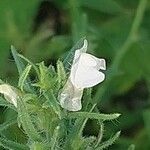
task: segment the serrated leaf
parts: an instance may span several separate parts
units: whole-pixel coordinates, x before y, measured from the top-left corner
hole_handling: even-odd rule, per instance
[[[51,139],[50,146],[51,144],[51,150],[55,150],[57,144],[57,140],[59,132],[60,127],[58,126],[57,126],[54,131],[53,135]]]
[[[114,143],[119,137],[121,132],[120,131],[116,133],[113,137],[106,141],[102,143],[96,148],[94,149],[97,150],[101,150],[105,149]]]
[[[26,67],[20,76],[18,84],[18,86],[21,90],[22,92],[23,90],[23,86],[24,88],[27,77],[28,76],[32,66],[31,65],[27,65]]]
[[[60,107],[57,101],[57,100],[54,95],[52,91],[48,92],[47,92],[43,94],[45,97],[47,101],[46,100],[47,106],[48,107],[54,110],[54,112],[59,116],[57,117],[61,118],[61,112]]]
[[[52,109],[53,111],[54,109],[54,112],[59,116],[57,117],[61,118],[61,112],[60,107],[57,101],[57,100],[54,95],[51,89],[50,91],[48,91],[44,93],[43,94],[47,101],[43,104],[43,107],[48,108],[48,107]]]
[[[65,81],[67,77],[66,78],[66,73],[62,62],[58,60],[57,63],[57,70],[58,80],[59,84],[64,84]]]
[[[104,131],[104,125],[105,124],[101,123],[99,132],[97,140],[95,146],[96,147],[99,145],[103,137]]]
[[[28,59],[22,55],[20,54],[17,55],[24,60],[33,67],[36,72],[39,78],[39,72],[38,68],[33,64],[35,63],[33,63]]]
[[[18,54],[14,46],[11,46],[11,51],[16,64],[18,71],[18,72],[20,76],[23,72],[25,68],[25,67],[24,63],[23,63],[18,55]],[[25,89],[28,91],[32,91],[33,93],[33,91],[29,85],[30,81],[29,77],[26,82],[25,80]]]
[[[92,145],[93,147],[94,142],[96,141],[96,137],[94,136],[88,136],[90,137],[86,137],[82,138],[84,139],[83,147],[82,145],[83,149],[89,150],[93,150]],[[82,149],[82,148],[81,147],[81,149]]]
[[[84,143],[84,139],[82,137],[82,133],[86,123],[88,120],[88,118],[80,118],[78,117],[75,122],[74,126],[72,128],[71,132],[68,134],[66,143],[65,143],[64,147],[66,148],[70,148],[70,149],[74,147],[78,148],[77,149]],[[89,111],[91,113],[95,107],[96,105],[95,103]],[[78,143],[78,145],[75,144]],[[71,117],[70,119],[72,119]]]
[[[48,149],[47,145],[44,144],[46,143],[37,142],[33,142],[31,146],[30,145],[30,150],[42,150],[46,149],[47,150]]]
[[[35,127],[33,123],[30,115],[29,114],[27,107],[25,103],[26,99],[25,99],[26,97],[21,98],[21,96],[18,100],[18,101],[17,105],[18,103],[17,109],[18,107],[18,116],[22,126],[25,131],[25,132],[28,136],[28,137],[34,141],[42,141],[42,138]]]
[[[0,146],[2,146],[4,148],[11,150],[29,150],[29,147],[25,145],[18,143],[17,143],[13,141],[8,140],[1,137],[0,138]]]
[[[83,106],[82,110],[84,110],[84,111],[88,110],[88,107],[91,102],[92,104],[92,88],[89,88],[84,90],[83,101]]]
[[[73,112],[71,113],[69,113],[68,116],[70,118],[85,118],[94,119],[103,120],[103,121],[116,119],[121,115],[116,113],[117,114],[100,114],[96,113],[84,112],[74,112],[76,113]]]
[[[13,106],[15,105],[13,105],[1,97],[0,98],[0,106],[7,107],[12,109],[16,111],[17,111],[15,107]]]
[[[25,67],[25,66],[18,56],[18,54],[14,46],[11,46],[11,52],[15,61],[19,74],[20,76],[23,71]]]
[[[0,125],[0,131],[1,133],[4,129],[5,130],[16,123],[17,123],[17,118],[15,116],[15,118],[7,121],[1,124]]]

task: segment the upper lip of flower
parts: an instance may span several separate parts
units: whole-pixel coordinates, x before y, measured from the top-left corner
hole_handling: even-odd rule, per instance
[[[84,40],[84,44],[82,48],[77,50],[76,49],[75,55],[72,66],[70,75],[70,79],[73,85],[77,88],[83,89],[86,88],[91,87],[103,81],[106,75],[98,70],[105,70],[106,68],[106,64],[104,59],[100,59],[90,54],[84,53],[87,51],[85,50],[87,47],[87,42],[88,41]],[[86,80],[87,77],[89,81],[88,80],[85,84]],[[91,85],[89,84],[91,81]],[[81,83],[84,82],[84,84]],[[79,79],[81,78],[82,80]],[[93,74],[92,73],[93,71]],[[93,76],[93,79],[92,77]]]

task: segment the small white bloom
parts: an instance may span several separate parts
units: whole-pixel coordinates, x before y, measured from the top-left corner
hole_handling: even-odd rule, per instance
[[[82,108],[81,101],[82,96],[83,92],[83,90],[81,89],[76,88],[72,83],[70,80],[69,78],[65,85],[60,95],[59,96],[60,103],[61,107],[66,109],[70,111],[77,111],[81,109]]]
[[[60,95],[59,94],[60,105],[64,108],[70,111],[77,111],[81,109],[82,108],[81,101],[82,96],[83,92],[83,89],[86,88],[92,87],[103,81],[105,78],[105,74],[99,71],[100,70],[105,70],[106,68],[106,64],[104,59],[100,59],[95,57],[95,56],[86,53],[87,47],[88,45],[87,40],[84,40],[84,44],[82,48],[75,51],[75,54],[72,66],[71,68],[71,72],[67,82],[66,83]]]
[[[9,101],[11,103],[16,107],[17,107],[17,100],[19,97],[17,93],[15,88],[7,84],[1,84],[0,87],[0,93],[4,95],[5,99]]]

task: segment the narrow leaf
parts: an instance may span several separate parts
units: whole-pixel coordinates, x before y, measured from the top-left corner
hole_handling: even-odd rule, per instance
[[[54,110],[54,111],[59,117],[60,119],[61,117],[61,112],[60,107],[57,101],[57,100],[54,95],[52,91],[50,91],[52,90],[48,91],[43,94],[45,97],[47,101],[45,101],[47,102],[43,104],[43,107],[46,107],[44,108],[48,107]]]
[[[16,64],[19,74],[20,76],[23,71],[25,67],[25,66],[18,56],[16,55],[18,54],[14,46],[11,46],[11,51]]]
[[[0,106],[7,107],[8,107],[16,111],[16,108],[13,106],[15,105],[13,105],[1,97],[0,98]]]
[[[105,149],[114,143],[119,137],[121,132],[120,131],[116,133],[113,137],[106,141],[102,143],[98,146],[99,147],[94,150],[101,150]]]
[[[84,112],[74,112],[76,113],[73,112],[71,113],[69,113],[68,116],[70,118],[85,118],[94,119],[98,119],[99,120],[100,119],[104,121],[107,120],[112,120],[117,118],[121,115],[116,113],[117,114],[100,114],[96,113]]]
[[[77,149],[84,143],[84,139],[82,139],[82,133],[86,123],[88,120],[88,118],[84,117],[86,118],[82,118],[78,117],[77,118],[74,125],[72,130],[68,136],[67,139],[67,141],[64,147],[67,148],[69,147],[70,149],[74,147],[78,148]],[[89,111],[90,112],[92,112],[96,105],[95,103]],[[78,145],[75,144],[78,143]],[[71,117],[70,119],[72,119]]]
[[[29,147],[25,145],[18,143],[17,143],[13,141],[8,140],[0,137],[0,146],[2,146],[4,148],[11,150],[29,150]]]
[[[28,136],[28,137],[34,141],[41,141],[42,139],[42,138],[35,127],[34,126],[34,125],[28,112],[28,110],[24,102],[25,101],[27,100],[24,98],[19,98],[18,101],[18,116],[23,128],[25,131],[25,132]]]
[[[19,79],[18,86],[23,92],[23,88],[25,85],[27,77],[28,76],[32,66],[31,65],[27,65],[27,66],[22,73]]]
[[[33,64],[35,63],[33,63],[25,57],[23,55],[19,54],[17,55],[24,60],[32,66],[36,72],[39,78],[40,74],[39,76],[39,71],[37,67],[35,67],[37,66]]]
[[[4,129],[5,130],[16,123],[17,123],[17,119],[15,118],[13,119],[12,119],[1,124],[0,125],[0,131],[1,133]]]
[[[58,134],[60,128],[61,127],[57,126],[54,131],[54,133],[51,139],[50,146],[51,144],[51,150],[55,150],[57,142]]]
[[[66,73],[62,62],[58,60],[57,63],[57,70],[58,80],[59,84],[60,84],[64,83],[67,77],[66,78]]]
[[[14,46],[11,46],[11,51],[16,64],[18,71],[18,72],[20,76],[25,68],[25,65],[24,64],[18,56],[18,54]],[[28,83],[30,83],[30,80],[29,77],[25,83],[25,89],[28,91],[33,91]]]
[[[97,141],[95,147],[97,147],[100,143],[103,137],[104,131],[104,124],[102,122],[100,126],[100,131],[99,132]]]

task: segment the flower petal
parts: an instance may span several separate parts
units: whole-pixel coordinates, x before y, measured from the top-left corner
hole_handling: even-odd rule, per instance
[[[79,59],[82,53],[85,53],[87,50],[88,43],[86,39],[85,38],[83,46],[79,49],[78,48],[75,52],[74,61],[73,59],[73,63],[74,65],[77,61],[78,62]]]
[[[63,89],[61,93],[58,98],[60,102],[61,107],[70,111],[77,111],[81,110],[82,107],[81,103],[81,99],[83,94],[83,90],[78,89],[73,86],[70,80],[68,80]]]
[[[106,64],[104,59],[100,59],[90,54],[85,53],[81,53],[81,54],[77,62],[75,63],[73,63],[71,70],[70,77],[72,84],[77,88],[81,88],[81,89],[90,87],[94,86],[99,83],[103,81],[105,77],[105,75],[101,72],[97,71],[100,69],[102,70],[106,69]]]
[[[79,59],[80,63],[79,61],[80,65],[91,66],[92,67],[93,65],[93,67],[97,65],[97,58],[90,54],[84,53],[82,53],[80,57],[80,61]]]
[[[96,67],[99,71],[101,69],[102,70],[106,70],[106,63],[105,59],[98,59],[97,57],[97,67]]]
[[[7,84],[1,84],[0,87],[0,93],[4,95],[5,99],[9,101],[11,103],[16,107],[17,107],[17,98],[19,97],[17,93],[16,93],[14,88],[11,86]]]
[[[90,54],[84,53],[82,53],[80,59],[80,63],[83,64],[87,66],[93,66],[94,67],[95,65],[96,69],[100,70],[98,69],[105,70],[106,70],[106,64],[105,59],[100,59]]]
[[[82,47],[79,49],[78,50],[83,53],[86,53],[88,45],[88,43],[86,39],[84,39],[84,43]]]
[[[80,66],[76,72],[76,76],[75,77],[73,81],[72,79],[73,84],[76,88],[80,88],[82,89],[92,87],[98,84],[104,80],[105,78],[105,74],[99,71],[94,68],[82,66]]]

